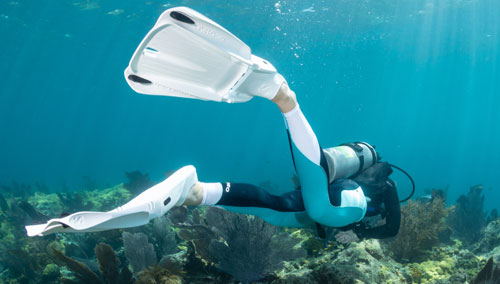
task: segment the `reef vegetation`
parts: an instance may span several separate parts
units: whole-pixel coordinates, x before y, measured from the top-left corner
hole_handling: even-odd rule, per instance
[[[432,248],[436,246],[439,242],[439,237],[441,233],[447,229],[447,225],[445,221],[449,211],[445,206],[445,200],[438,197],[424,203],[417,201],[409,201],[406,205],[402,207],[401,214],[401,223],[399,233],[390,244],[390,248],[396,260],[403,262],[413,262],[425,259]]]
[[[500,283],[500,222],[496,209],[486,214],[483,207],[484,196],[481,185],[472,186],[468,194],[460,196],[454,205],[447,207],[445,190],[434,190],[430,198],[410,201],[402,206],[402,221],[397,237],[387,240],[354,240],[349,243],[338,243],[333,236],[338,231],[329,228],[327,240],[319,239],[313,229],[277,228],[256,217],[233,213],[217,207],[202,207],[198,208],[176,207],[165,216],[154,220],[142,227],[93,233],[69,234],[56,234],[44,237],[27,238],[23,225],[45,222],[49,219],[80,210],[109,210],[123,203],[154,183],[146,175],[137,171],[127,173],[128,182],[108,188],[58,192],[40,184],[31,186],[18,183],[2,186],[0,198],[0,284],[31,283],[100,283],[104,284],[161,283],[301,283],[434,283],[438,284],[457,283]]]

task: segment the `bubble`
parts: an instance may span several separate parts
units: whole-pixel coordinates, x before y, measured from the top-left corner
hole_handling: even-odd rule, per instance
[[[122,14],[124,11],[123,9],[116,9],[107,13],[108,15],[112,15],[114,16]]]
[[[279,1],[274,4],[274,5],[276,12],[279,12],[277,13],[281,14],[281,5],[280,1]]]

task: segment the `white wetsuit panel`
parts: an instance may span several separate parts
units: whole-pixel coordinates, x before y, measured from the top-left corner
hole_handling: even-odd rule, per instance
[[[295,108],[288,112],[283,114],[289,131],[294,144],[307,158],[318,165],[320,165],[321,156],[320,151],[320,146],[316,136],[307,120],[303,114],[298,104]]]

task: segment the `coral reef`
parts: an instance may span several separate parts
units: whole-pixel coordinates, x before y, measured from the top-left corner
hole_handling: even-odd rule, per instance
[[[298,239],[292,238],[286,234],[279,232],[277,227],[265,222],[259,218],[255,218],[240,214],[233,213],[217,207],[212,207],[207,210],[206,216],[207,224],[211,227],[217,229],[217,232],[224,240],[212,240],[209,246],[209,252],[211,257],[217,263],[217,267],[233,276],[238,280],[248,283],[259,279],[263,277],[267,274],[281,267],[283,261],[305,256],[305,251],[292,249],[298,243]]]
[[[137,273],[152,266],[156,265],[157,261],[157,257],[153,245],[148,242],[148,236],[143,233],[136,233],[122,232],[123,241],[125,254],[131,266],[134,273]]]
[[[498,266],[498,264],[494,264],[493,258],[489,258],[489,259],[484,267],[470,283],[471,284],[500,284],[500,269]]]
[[[471,187],[467,195],[461,195],[457,200],[454,211],[450,215],[449,222],[454,231],[455,235],[463,240],[468,244],[476,241],[480,238],[481,231],[484,227],[486,223],[486,214],[483,210],[484,196],[482,193],[483,188],[482,185],[477,185]]]
[[[17,198],[4,199],[5,202],[0,213],[0,268],[2,272],[0,279],[6,278],[10,279],[14,282],[25,283],[40,283],[48,277],[43,278],[43,273],[44,269],[48,263],[47,253],[46,249],[47,245],[53,238],[39,239],[28,240],[23,225],[31,219],[21,207],[23,207],[35,216],[39,213],[28,203]]]
[[[9,271],[12,277],[22,279],[39,279],[39,272],[42,267],[38,262],[36,258],[30,256],[26,250],[19,248],[13,249],[8,249],[5,256],[6,257],[3,261],[9,269]]]
[[[177,233],[180,238],[187,241],[191,241],[193,244],[197,255],[208,261],[212,261],[209,251],[209,246],[212,240],[216,239],[217,237],[216,233],[211,230],[206,223],[201,219],[199,210],[192,210],[192,216],[190,219],[187,207],[177,207],[170,211],[167,217],[171,224],[180,229]]]
[[[29,203],[25,201],[21,201],[18,203],[18,207],[22,209],[30,218],[29,223],[43,223],[47,222],[50,218],[36,209]]]
[[[122,184],[116,186],[104,189],[105,190],[99,190],[87,191],[85,198],[92,201],[93,205],[92,210],[99,211],[105,211],[110,210],[127,202],[131,199],[132,195]]]
[[[163,256],[173,254],[178,252],[179,250],[176,238],[176,234],[170,225],[168,220],[165,216],[154,219],[153,224],[153,229],[154,243],[157,244],[158,249],[157,250],[157,255]]]
[[[4,191],[0,196],[0,283],[40,283],[45,284],[68,283],[106,283],[110,284],[155,283],[259,283],[263,284],[298,283],[419,283],[424,284],[495,283],[498,273],[494,262],[500,262],[500,221],[494,209],[487,218],[480,214],[484,223],[475,242],[455,231],[452,241],[443,242],[442,234],[448,229],[444,221],[450,209],[445,207],[441,193],[435,191],[421,202],[411,202],[402,208],[404,217],[399,237],[389,241],[367,240],[344,244],[337,243],[334,238],[323,240],[317,238],[315,231],[306,229],[276,228],[257,218],[228,212],[219,208],[198,208],[190,211],[187,207],[174,208],[167,217],[157,218],[148,225],[129,229],[80,234],[56,234],[44,237],[27,238],[23,225],[58,215],[66,211],[73,212],[82,207],[99,211],[112,209],[128,201],[133,195],[123,184],[101,190],[81,191],[76,194],[50,194],[51,190],[41,185],[30,186],[18,184],[9,188],[22,188],[30,194],[12,194]],[[465,212],[482,212],[480,187],[476,188],[460,199],[461,209],[468,208]],[[333,236],[339,231],[328,228],[328,236]],[[468,203],[481,204],[474,207]]]
[[[465,279],[471,279],[480,269],[483,263],[480,258],[476,256],[469,251],[462,248],[462,243],[457,240],[453,245],[444,247],[436,247],[429,253],[428,257],[425,261],[412,263],[407,265],[411,273],[414,282],[423,284],[432,283],[465,283]]]
[[[479,241],[473,244],[472,248],[474,252],[481,255],[486,258],[490,257],[494,257],[495,261],[500,262],[500,220],[496,220],[489,223],[484,230]]]
[[[57,193],[60,200],[63,205],[64,212],[71,212],[91,210],[94,211],[103,211],[110,210],[129,201],[131,197],[130,193],[122,184],[102,190],[85,191],[73,193]]]
[[[5,209],[0,212],[0,250],[4,251],[16,249],[24,249],[26,245],[26,233],[22,225],[26,224],[30,221],[30,217],[28,215],[19,205],[19,198],[12,198],[5,201],[4,207]],[[0,260],[1,260],[9,255],[6,253],[0,254]],[[33,244],[37,244],[37,241],[30,243]]]
[[[204,259],[215,262],[218,268],[232,275],[235,279],[247,283],[261,279],[268,273],[281,267],[282,261],[304,256],[306,252],[302,249],[293,249],[299,240],[279,231],[277,227],[271,225],[260,219],[230,212],[216,207],[209,207],[206,211],[205,220],[202,221],[197,210],[193,210],[192,220],[188,218],[187,209],[179,209],[169,214],[169,221],[183,229],[179,231],[179,238],[192,241],[195,243],[197,253]]]
[[[118,277],[117,284],[130,284],[134,283],[134,279],[132,273],[127,266],[123,266]]]
[[[82,262],[67,256],[56,248],[52,247],[53,254],[57,260],[58,260],[70,270],[74,279],[65,277],[60,278],[61,283],[93,283],[98,284],[102,283],[107,284],[130,284],[134,282],[132,274],[127,266],[123,266],[120,271],[120,262],[117,258],[113,249],[108,245],[104,243],[100,243],[95,248],[96,257],[99,265],[100,277],[85,264]]]
[[[154,185],[154,182],[150,180],[148,174],[144,174],[140,171],[136,170],[137,171],[127,172],[125,174],[128,180],[128,182],[124,184],[124,188],[126,188],[133,196],[137,195],[150,187]]]
[[[439,240],[439,234],[447,228],[445,221],[448,213],[448,211],[445,207],[444,199],[436,198],[431,201],[425,203],[409,201],[407,205],[402,207],[401,212],[402,218],[399,233],[389,246],[397,260],[405,262],[422,260],[432,247],[438,244]]]
[[[9,206],[4,196],[0,192],[0,211],[1,209],[4,213],[5,212],[9,210]]]
[[[368,240],[358,243],[353,243],[345,249],[337,249],[321,255],[313,259],[306,259],[299,262],[295,261],[286,263],[285,268],[277,273],[278,279],[271,282],[273,284],[298,283],[296,284],[313,283],[411,283],[412,278],[409,270],[402,265],[397,263],[386,254],[378,240]]]
[[[64,212],[63,208],[64,208],[63,202],[60,198],[60,196],[54,193],[52,194],[45,194],[38,192],[36,192],[28,198],[28,202],[35,208],[44,214],[51,217],[57,217]]]
[[[98,276],[92,271],[88,267],[88,266],[79,261],[73,259],[65,255],[60,251],[52,247],[54,256],[72,271],[74,276],[78,282],[77,283],[102,283]],[[76,281],[67,278],[63,278],[60,280],[64,283],[67,282],[71,282],[75,283]]]
[[[183,279],[180,276],[173,274],[167,269],[161,266],[157,265],[158,266],[152,266],[145,270],[139,272],[137,282],[136,280],[135,284],[180,284],[184,283]]]
[[[499,214],[497,209],[495,208],[494,210],[493,208],[487,218],[486,223],[489,224],[491,222],[495,221],[499,219]]]
[[[92,200],[89,200],[84,196],[85,192],[80,192],[82,193],[77,192],[69,193],[71,192],[62,193],[58,192],[56,193],[60,200],[63,205],[63,213],[75,212],[80,211],[87,211],[91,210],[94,206]]]
[[[42,275],[42,282],[44,283],[51,282],[56,280],[60,277],[61,273],[60,268],[58,265],[54,264],[50,263],[52,264],[48,264],[44,269]]]
[[[118,278],[119,274],[118,269],[120,262],[116,257],[113,249],[108,245],[104,243],[99,243],[95,248],[95,254],[98,260],[99,268],[102,273],[102,276],[106,283],[117,283]]]

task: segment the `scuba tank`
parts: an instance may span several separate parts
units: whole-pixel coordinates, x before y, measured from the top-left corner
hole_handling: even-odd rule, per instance
[[[375,147],[365,142],[355,142],[353,143],[345,143],[335,147],[323,149],[323,152],[325,156],[329,171],[328,175],[330,184],[337,179],[348,178],[354,179],[366,169],[380,162],[381,156],[376,152]],[[412,185],[411,194],[399,202],[404,202],[410,199],[415,194],[415,183],[412,177],[403,169],[393,164],[388,163],[389,166],[398,170],[408,177]]]
[[[356,142],[352,143],[345,143],[339,146],[325,149],[323,149],[328,165],[329,171],[329,182],[331,183],[337,179],[346,178],[351,178],[355,177],[368,168],[376,164],[380,159],[380,157],[376,151],[374,146],[364,142]]]

